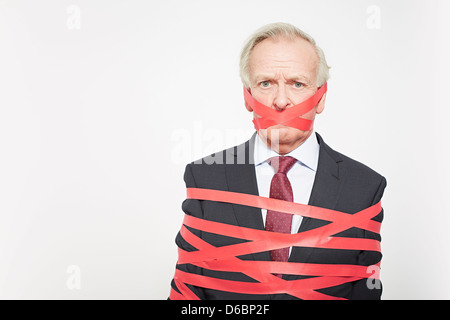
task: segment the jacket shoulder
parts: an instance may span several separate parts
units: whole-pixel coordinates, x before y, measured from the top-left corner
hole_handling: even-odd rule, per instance
[[[321,147],[326,155],[331,158],[333,162],[336,162],[338,170],[338,176],[342,183],[343,190],[346,190],[341,196],[344,194],[355,200],[357,199],[362,202],[367,203],[371,203],[379,201],[381,198],[387,185],[387,182],[385,177],[373,169],[359,161],[352,158],[332,149],[324,141],[318,134],[318,139]]]
[[[351,158],[340,153],[339,154],[342,160],[342,167],[346,169],[346,173],[347,173],[353,176],[359,177],[362,179],[367,179],[379,181],[385,178],[379,173],[373,169],[357,160]]]
[[[363,163],[350,157],[343,154],[333,149],[324,142],[321,136],[317,133],[318,140],[320,145],[324,150],[332,159],[338,163],[340,168],[345,171],[345,173],[351,176],[359,177],[361,179],[365,179],[381,181],[381,180],[385,179],[382,175]]]
[[[212,154],[192,162],[186,165],[184,177],[187,187],[206,188],[211,188],[221,190],[223,186],[225,174],[225,164],[232,162],[234,157],[232,153],[233,148],[229,148]]]

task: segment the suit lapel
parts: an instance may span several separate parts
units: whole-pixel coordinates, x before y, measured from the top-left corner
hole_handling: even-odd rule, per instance
[[[342,160],[338,153],[337,153],[326,145],[318,133],[317,136],[320,146],[318,167],[308,205],[330,209],[334,209],[336,206],[341,187],[342,178],[339,172],[339,164]],[[307,262],[314,251],[314,248],[300,247],[293,247],[289,260],[293,262]],[[329,223],[329,222],[312,218],[304,217],[298,232],[302,232],[320,227]],[[286,279],[293,279],[298,278],[295,276],[287,276]]]
[[[227,150],[227,163],[225,167],[226,175],[226,179],[229,191],[255,195],[259,195],[257,184],[254,162],[253,157],[254,140],[256,137],[256,132],[249,141],[239,146]],[[239,226],[256,229],[263,230],[264,228],[261,209],[253,207],[232,204],[237,223]],[[258,260],[270,260],[270,256],[269,252],[264,252],[247,255],[247,259]],[[228,161],[232,159],[235,162],[229,163]]]
[[[324,143],[321,137],[317,134],[320,146],[319,160],[316,175],[308,204],[312,206],[316,206],[330,209],[334,209],[337,203],[341,182],[339,174],[339,162],[342,161],[338,154],[337,154]],[[298,232],[306,231],[316,227],[316,226],[321,226],[327,223],[323,221],[311,218],[304,218]]]

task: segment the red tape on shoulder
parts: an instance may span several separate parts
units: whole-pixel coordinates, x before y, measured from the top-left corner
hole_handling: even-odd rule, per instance
[[[180,293],[172,289],[169,299],[199,299],[185,284],[211,289],[244,294],[269,294],[286,293],[302,299],[341,299],[317,292],[316,290],[368,278],[378,279],[378,275],[368,271],[372,269],[367,266],[355,265],[323,264],[242,260],[236,257],[243,255],[294,246],[350,250],[368,250],[380,252],[380,242],[372,239],[335,237],[333,235],[354,227],[379,234],[381,223],[371,219],[381,212],[381,202],[353,214],[280,200],[240,193],[207,189],[187,188],[187,199],[215,201],[242,205],[283,212],[324,220],[332,222],[324,226],[295,234],[286,234],[253,229],[206,220],[186,215],[180,231],[182,238],[198,250],[189,252],[179,248],[178,264],[190,264],[203,268],[219,271],[240,272],[259,282],[246,282],[218,279],[198,274],[189,273],[176,269],[174,279],[176,285]],[[215,247],[193,234],[186,227],[221,235],[247,240],[247,242],[219,247]],[[309,276],[314,276],[314,278],[287,281],[272,274],[287,274]],[[375,266],[379,267],[380,261]]]

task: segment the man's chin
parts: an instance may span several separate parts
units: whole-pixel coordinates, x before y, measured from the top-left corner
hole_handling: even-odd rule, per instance
[[[307,132],[302,131],[298,129],[279,124],[279,125],[274,126],[267,128],[263,134],[265,136],[269,139],[275,141],[273,142],[278,141],[282,144],[294,142]]]
[[[265,129],[259,130],[258,134],[264,142],[265,141],[267,146],[274,150],[282,151],[280,153],[287,153],[291,151],[303,143],[307,139],[311,132],[309,131],[302,131],[298,129],[281,125],[277,125]]]

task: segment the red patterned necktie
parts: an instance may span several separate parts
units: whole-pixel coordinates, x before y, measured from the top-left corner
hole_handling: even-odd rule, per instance
[[[281,156],[279,157],[273,157],[269,159],[269,163],[276,171],[272,179],[270,189],[270,198],[279,199],[293,202],[293,193],[291,185],[287,177],[287,173],[297,161],[295,158]],[[292,218],[292,214],[284,213],[276,211],[267,210],[265,230],[282,233],[291,233]],[[288,261],[289,253],[289,248],[287,247],[270,251],[270,256],[272,261],[281,261],[285,262]],[[282,277],[278,273],[277,276]]]

